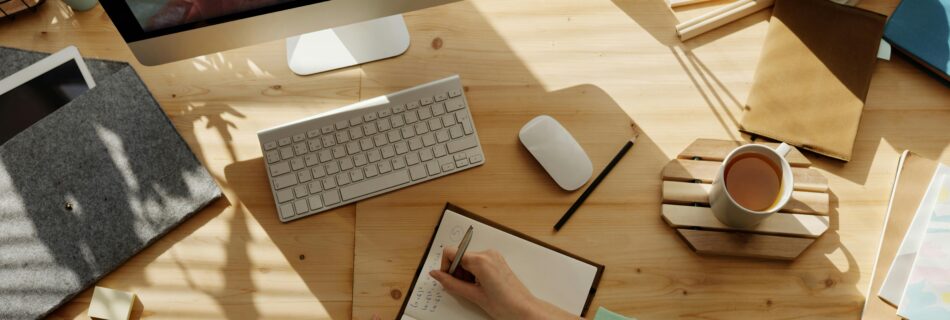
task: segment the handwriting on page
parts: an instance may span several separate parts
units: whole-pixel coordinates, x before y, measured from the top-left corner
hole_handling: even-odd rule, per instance
[[[443,245],[439,245],[437,249],[433,247],[434,251],[430,253],[430,256],[425,265],[410,299],[409,306],[417,310],[424,311],[435,312],[441,302],[444,292],[443,287],[434,279],[428,274],[430,270],[438,270],[441,266],[441,262]]]

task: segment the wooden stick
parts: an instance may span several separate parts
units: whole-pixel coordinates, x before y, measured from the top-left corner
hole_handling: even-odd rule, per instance
[[[742,18],[769,7],[773,5],[774,0],[756,0],[751,3],[746,3],[734,9],[694,25],[681,29],[676,29],[681,41],[687,40]]]
[[[697,24],[701,23],[710,19],[728,12],[732,10],[747,4],[754,2],[756,0],[739,0],[734,2],[711,11],[704,14],[691,19],[685,22],[676,25],[676,30],[681,30]]]
[[[698,3],[713,1],[714,0],[669,0],[669,4],[671,8],[679,7]]]

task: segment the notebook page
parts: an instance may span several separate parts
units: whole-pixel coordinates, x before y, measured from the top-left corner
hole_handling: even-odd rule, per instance
[[[490,319],[476,305],[446,293],[438,282],[429,276],[429,271],[440,268],[442,251],[445,246],[458,246],[469,226],[473,226],[473,235],[467,251],[472,252],[494,249],[504,257],[514,273],[535,296],[577,315],[582,312],[597,273],[596,267],[492,227],[449,210],[446,210],[414,289],[409,298],[405,314],[417,319]]]

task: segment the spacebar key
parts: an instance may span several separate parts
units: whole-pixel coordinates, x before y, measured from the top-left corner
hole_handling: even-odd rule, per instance
[[[365,180],[361,182],[349,185],[341,188],[342,197],[344,201],[348,201],[352,199],[410,182],[410,177],[407,170],[402,170],[400,171],[396,171],[391,174],[371,179]]]

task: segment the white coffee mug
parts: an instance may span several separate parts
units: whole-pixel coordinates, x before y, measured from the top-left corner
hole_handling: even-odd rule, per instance
[[[762,145],[752,144],[743,145],[733,150],[724,160],[713,183],[709,198],[711,208],[715,216],[723,223],[730,226],[742,228],[749,228],[757,225],[785,206],[790,199],[793,189],[793,177],[790,165],[785,157],[794,148],[783,142],[774,149]],[[778,165],[781,169],[779,196],[773,205],[762,211],[756,211],[748,209],[737,203],[727,189],[725,181],[725,171],[728,165],[739,156],[748,153],[756,153],[763,156],[774,164]]]

